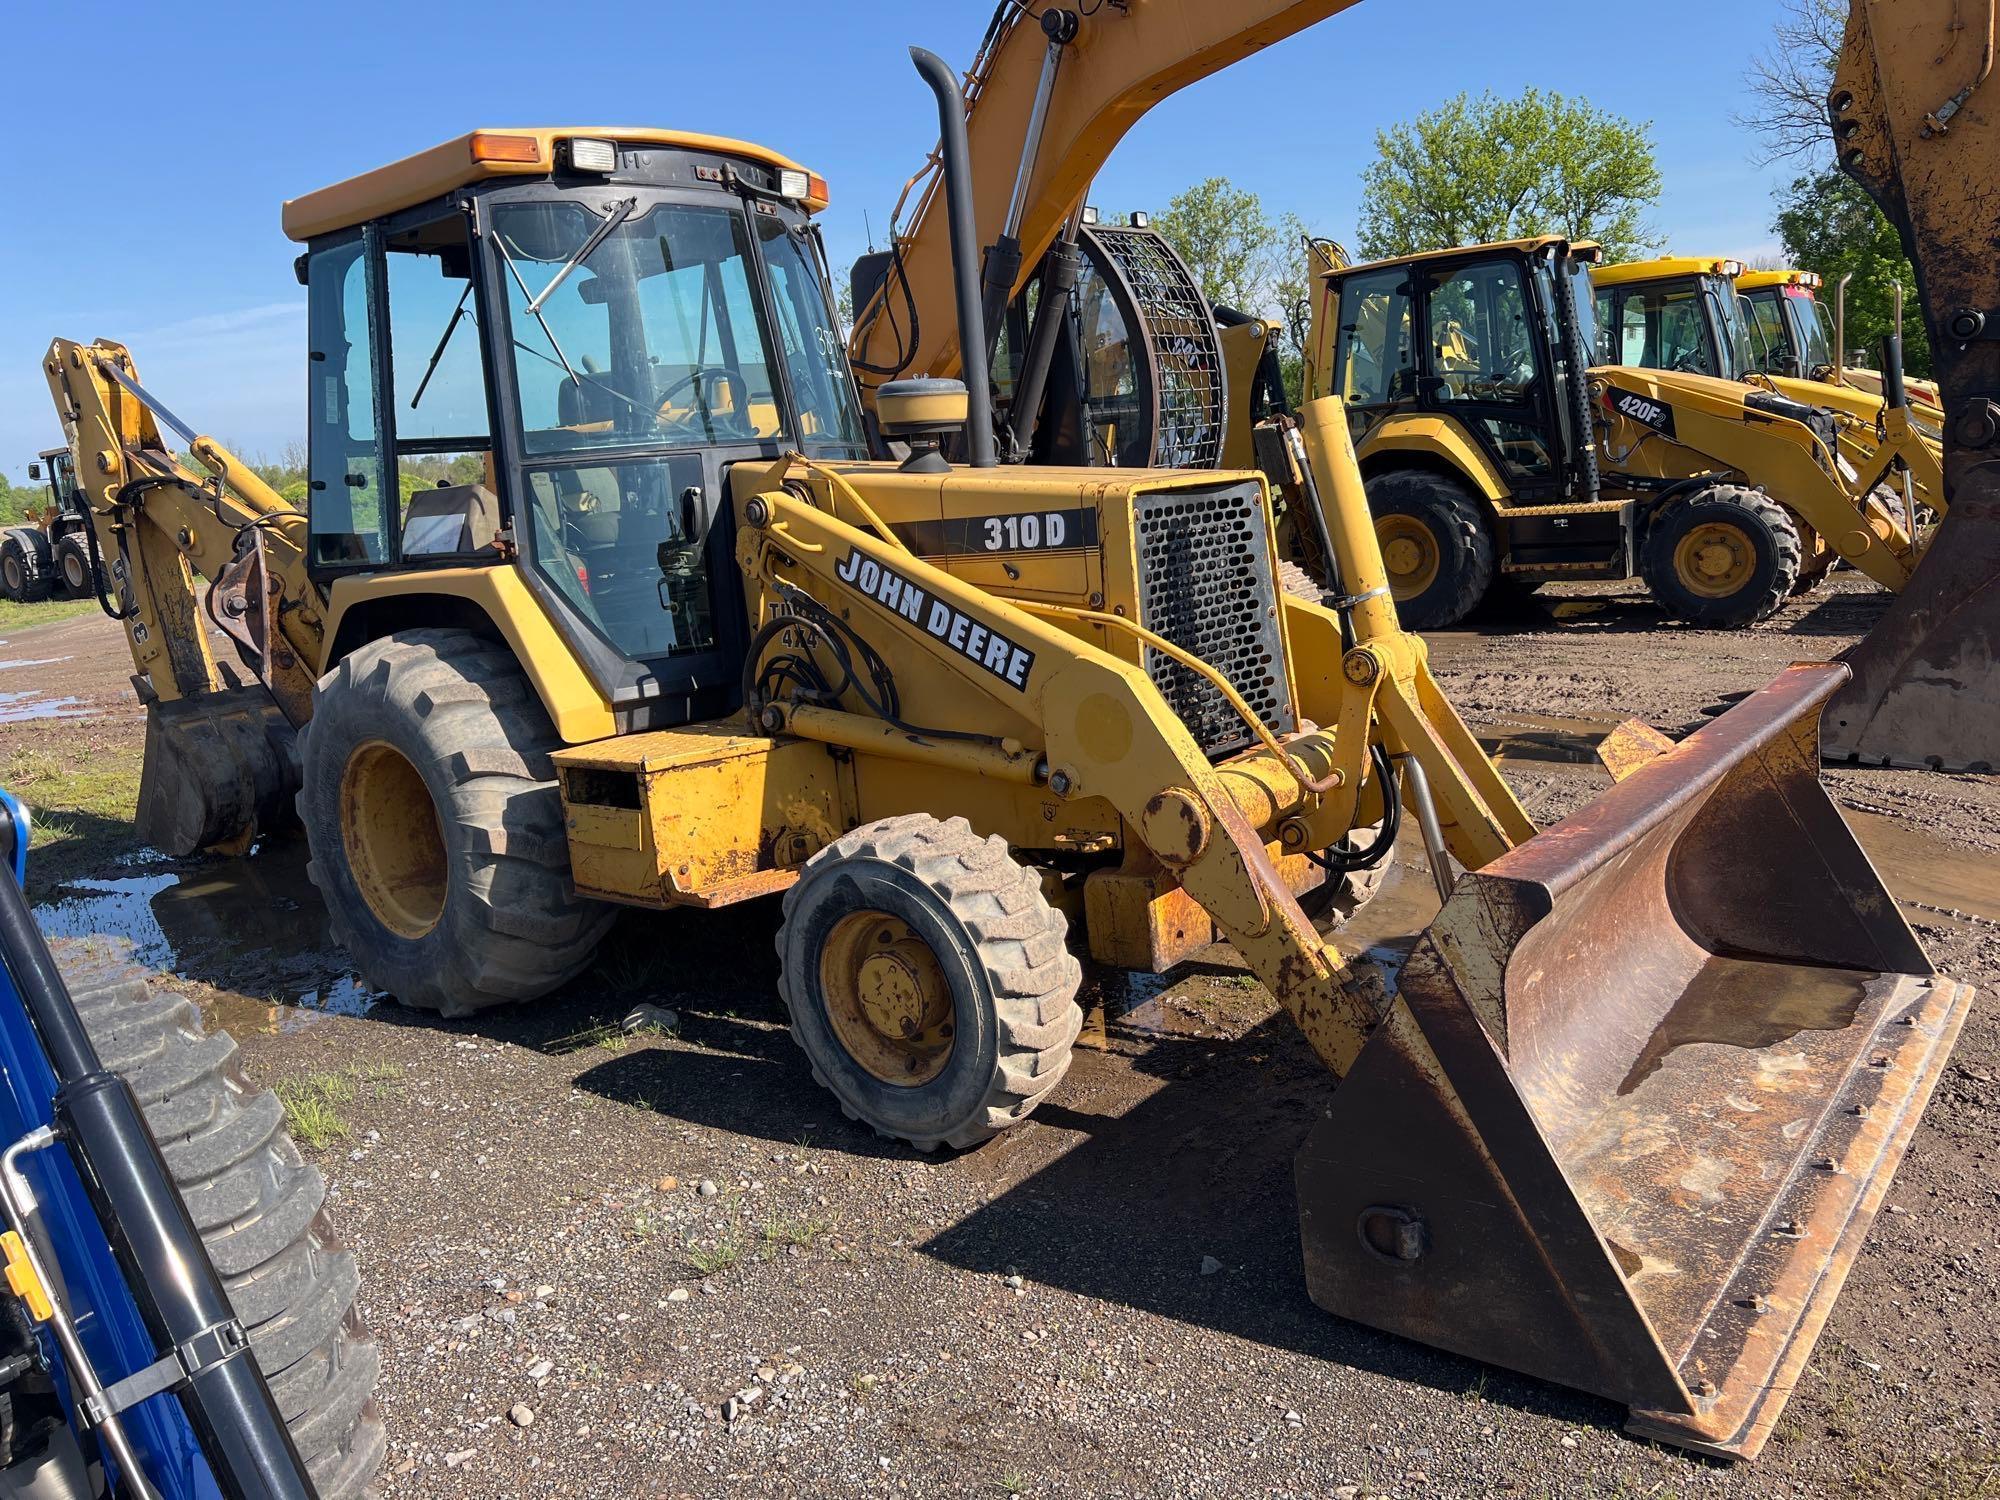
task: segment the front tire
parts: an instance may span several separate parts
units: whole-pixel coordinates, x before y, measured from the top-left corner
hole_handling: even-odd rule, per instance
[[[1671,502],[1651,519],[1641,553],[1641,573],[1653,597],[1672,615],[1691,624],[1720,629],[1741,628],[1771,616],[1789,599],[1799,576],[1802,548],[1797,528],[1783,508],[1761,491],[1735,485],[1711,485],[1682,500]]]
[[[564,812],[547,753],[558,743],[551,723],[510,649],[459,630],[413,630],[359,647],[320,680],[303,750],[303,787],[297,803],[310,845],[309,874],[327,902],[335,935],[354,957],[367,981],[405,1004],[452,1017],[540,997],[586,969],[616,914],[613,907],[576,896],[571,885]]]
[[[97,594],[95,573],[89,553],[87,541],[80,532],[71,532],[59,538],[54,548],[54,568],[63,590],[70,598],[87,598]]]
[[[373,1395],[380,1368],[379,1351],[356,1306],[360,1272],[325,1214],[326,1187],[320,1171],[304,1162],[285,1128],[283,1107],[272,1092],[252,1090],[243,1077],[231,1037],[204,1033],[192,1003],[177,995],[155,994],[133,970],[86,961],[64,965],[74,1003],[101,1061],[130,1085],[242,1325],[283,1419],[320,1495],[332,1500],[363,1496],[386,1450],[386,1435]]]
[[[1025,1118],[1063,1079],[1083,1016],[1075,1001],[1082,968],[1066,947],[1067,921],[1047,902],[1036,876],[1012,857],[1003,838],[977,836],[964,819],[910,814],[863,825],[814,855],[784,899],[784,920],[777,937],[781,994],[790,1014],[792,1036],[847,1116],[923,1150],[977,1145]]]
[[[0,595],[13,602],[39,602],[49,598],[53,585],[48,544],[44,535],[31,528],[9,528],[0,542]]]
[[[1378,474],[1367,482],[1367,498],[1402,626],[1414,630],[1446,628],[1462,620],[1478,606],[1493,583],[1496,564],[1494,540],[1485,525],[1480,502],[1458,479],[1424,470],[1402,469]]]

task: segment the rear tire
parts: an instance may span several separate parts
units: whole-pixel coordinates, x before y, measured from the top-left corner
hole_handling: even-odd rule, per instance
[[[53,588],[48,542],[40,532],[31,528],[8,528],[0,544],[0,593],[13,602],[39,602],[48,598]]]
[[[1446,628],[1464,619],[1481,602],[1493,582],[1496,562],[1494,541],[1486,527],[1479,499],[1458,479],[1425,470],[1401,469],[1378,474],[1367,482],[1367,497],[1402,625],[1411,630]]]
[[[792,1036],[810,1060],[814,1079],[832,1092],[846,1116],[923,1150],[977,1145],[1024,1119],[1063,1079],[1083,1016],[1075,1001],[1082,968],[1066,947],[1067,921],[1046,901],[1038,878],[1012,857],[1003,838],[977,836],[964,819],[912,814],[880,820],[850,832],[813,856],[784,899],[784,920],[777,936],[780,993],[790,1014]]]
[[[192,1004],[176,995],[154,994],[137,971],[85,961],[64,967],[75,1004],[103,1064],[129,1083],[238,1316],[292,1438],[321,1496],[334,1500],[363,1495],[386,1450],[386,1435],[373,1395],[379,1372],[379,1350],[355,1306],[360,1278],[353,1255],[341,1243],[325,1212],[326,1187],[319,1171],[304,1162],[284,1126],[284,1108],[272,1092],[253,1090],[242,1076],[235,1044],[225,1033],[205,1034]]]
[[[1797,529],[1783,508],[1761,491],[1735,485],[1712,485],[1685,499],[1672,502],[1652,517],[1641,551],[1641,575],[1658,603],[1681,621],[1712,628],[1740,628],[1769,617],[1785,603],[1798,579],[1802,547]]]
[[[564,811],[547,752],[558,743],[553,727],[511,650],[462,630],[412,630],[359,647],[320,680],[303,746],[303,781],[297,804],[310,846],[309,874],[327,902],[335,935],[354,957],[366,980],[404,1003],[452,1017],[543,996],[584,970],[616,917],[616,908],[577,896],[572,888]]]
[[[80,532],[71,532],[58,539],[54,551],[55,572],[66,595],[72,598],[94,597],[96,593],[94,571],[86,539]]]

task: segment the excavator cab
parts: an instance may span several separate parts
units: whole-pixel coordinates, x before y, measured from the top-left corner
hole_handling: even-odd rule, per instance
[[[745,613],[731,550],[725,475],[732,463],[798,451],[817,459],[866,456],[859,409],[827,298],[823,255],[810,215],[825,203],[825,184],[794,164],[755,148],[661,132],[621,132],[616,140],[558,133],[484,131],[286,206],[286,230],[307,244],[299,269],[308,292],[311,375],[308,568],[341,608],[344,580],[423,569],[430,608],[456,573],[510,564],[563,628],[595,686],[644,728],[725,714],[738,702]]]

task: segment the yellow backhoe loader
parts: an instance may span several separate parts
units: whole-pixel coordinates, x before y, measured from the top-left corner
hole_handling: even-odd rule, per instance
[[[1736,290],[1744,304],[1755,365],[1771,374],[1848,387],[1879,398],[1885,390],[1883,369],[1849,361],[1846,343],[1846,292],[1851,273],[1836,281],[1832,314],[1818,298],[1825,281],[1818,273],[1793,269],[1744,269],[1735,278]],[[1936,382],[1905,374],[1904,385],[1918,415],[1935,419],[1941,396]],[[1895,323],[1901,328],[1901,301],[1898,287]]]
[[[1319,274],[1305,376],[1306,394],[1343,397],[1404,621],[1422,629],[1462,620],[1496,584],[1643,577],[1656,600],[1678,619],[1719,628],[1747,625],[1766,617],[1844,558],[1890,590],[1901,590],[1923,553],[1916,504],[1945,509],[1939,452],[1912,426],[1906,406],[1872,401],[1880,421],[1859,432],[1861,421],[1766,382],[1753,388],[1734,378],[1733,348],[1710,339],[1703,303],[1734,314],[1733,296],[1667,298],[1592,287],[1598,248],[1547,237],[1332,268]],[[1603,299],[1620,322],[1600,332],[1593,312]]]
[[[1347,1317],[1628,1402],[1636,1429],[1705,1452],[1752,1457],[1770,1432],[1864,1237],[1971,1002],[1968,988],[1936,975],[1817,780],[1815,717],[1842,669],[1799,666],[1676,747],[1634,728],[1613,790],[1539,835],[1426,671],[1424,643],[1397,625],[1339,401],[1308,405],[1298,427],[1345,592],[1335,608],[1280,593],[1269,488],[1257,472],[1001,467],[988,409],[955,381],[891,382],[876,392],[875,421],[908,457],[870,460],[811,217],[827,187],[792,160],[743,142],[645,129],[485,129],[286,205],[308,300],[309,501],[293,508],[146,391],[122,346],[55,341],[45,371],[74,447],[149,711],[145,836],[173,849],[242,847],[297,808],[333,922],[367,979],[409,1003],[455,1014],[542,995],[585,966],[615,907],[711,906],[782,894],[781,993],[814,1074],[851,1117],[918,1147],[973,1146],[1025,1117],[1062,1077],[1077,1028],[1078,959],[1163,970],[1218,936],[1232,943],[1340,1081],[1298,1158],[1305,1261],[1314,1299]],[[1330,945],[1305,908],[1389,850],[1407,814],[1448,900],[1396,981]],[[963,95],[940,59],[915,54],[939,104],[956,311],[971,387],[987,389]],[[213,658],[206,627],[229,639],[241,671]]]

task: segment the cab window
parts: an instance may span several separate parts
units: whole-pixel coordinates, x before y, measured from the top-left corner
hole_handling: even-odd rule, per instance
[[[1531,400],[1538,377],[1536,338],[1520,266],[1512,261],[1475,263],[1432,274],[1427,296],[1432,372],[1440,381],[1434,392],[1439,400],[1471,400],[1525,405]]]
[[[404,561],[499,559],[504,520],[491,458],[491,422],[470,271],[470,244],[463,215],[452,215],[387,236],[385,244],[399,554]]]
[[[1353,276],[1341,282],[1337,327],[1339,341],[1335,356],[1339,393],[1350,405],[1367,406],[1415,397],[1415,367],[1408,270],[1392,268]]]
[[[1675,370],[1714,374],[1718,372],[1703,299],[1694,283],[1634,289],[1619,296],[1616,323],[1612,330],[1613,362],[1630,367]]]

